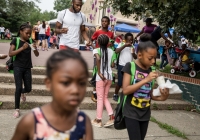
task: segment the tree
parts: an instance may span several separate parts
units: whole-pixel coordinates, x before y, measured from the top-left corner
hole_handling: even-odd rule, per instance
[[[111,5],[115,11],[119,11],[123,14],[121,15],[129,16],[132,14],[136,14],[135,18],[142,17],[146,16],[145,15],[145,14],[150,13],[165,31],[169,28],[174,27],[177,33],[183,35],[187,38],[191,40],[196,41],[198,37],[200,34],[200,25],[199,27],[200,21],[200,1],[198,0],[181,0],[183,1],[177,0],[125,0],[106,0],[105,6]]]
[[[64,10],[65,9],[70,7],[72,3],[72,1],[70,0],[55,0],[54,3],[54,10],[58,11],[56,12]]]

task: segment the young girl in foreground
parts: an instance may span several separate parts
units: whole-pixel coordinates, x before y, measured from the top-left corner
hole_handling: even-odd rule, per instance
[[[79,106],[83,99],[85,95],[86,91],[86,87],[88,80],[88,71],[87,64],[79,54],[73,51],[69,50],[63,50],[55,53],[48,59],[46,67],[46,76],[45,83],[47,88],[52,94],[53,99],[50,103],[39,108],[33,109],[33,112],[28,114],[22,118],[17,127],[14,135],[12,140],[26,140],[30,139],[39,140],[78,140],[82,139],[87,140],[93,140],[93,135],[91,123],[89,118],[81,111],[77,111],[77,107]]]
[[[113,68],[114,67],[114,63],[112,63],[113,50],[107,47],[109,42],[109,39],[107,35],[105,35],[103,34],[98,37],[98,41],[100,48],[95,49],[93,52],[93,54],[96,58],[97,68],[98,72],[96,76],[96,83],[97,101],[97,112],[96,119],[92,120],[92,125],[96,126],[97,127],[102,127],[102,118],[103,108],[105,104],[105,106],[109,116],[109,120],[107,122],[104,126],[104,127],[108,127],[114,124],[114,119],[113,110],[110,103],[108,99],[108,95],[110,87],[112,83],[112,73],[111,64]]]
[[[16,58],[14,62],[13,63],[14,76],[16,89],[15,94],[15,111],[13,115],[14,118],[18,118],[20,115],[20,110],[19,112],[20,106],[20,96],[23,102],[27,101],[26,100],[25,92],[26,94],[32,90],[32,76],[31,72],[32,64],[31,51],[33,50],[36,57],[39,56],[39,52],[37,50],[36,45],[37,44],[33,43],[33,48],[31,48],[29,44],[31,44],[31,42],[29,41],[35,42],[31,39],[30,39],[31,35],[31,31],[32,29],[30,25],[26,23],[25,23],[20,26],[18,34],[19,38],[19,45],[17,50],[16,48],[17,42],[17,38],[14,38],[10,44],[11,46],[9,52],[9,56],[12,57],[16,56]],[[23,82],[24,84],[24,89],[22,86]]]
[[[150,40],[150,35],[146,34],[144,34],[140,37],[141,41],[138,46],[137,51],[137,59],[135,62],[135,76],[133,81],[131,85],[130,83],[131,79],[131,63],[127,63],[123,69],[121,70],[124,72],[123,83],[123,93],[128,96],[127,97],[124,108],[123,113],[125,117],[125,121],[130,140],[144,140],[146,134],[151,113],[150,109],[150,105],[151,99],[154,100],[159,101],[163,101],[167,99],[169,94],[169,90],[167,89],[160,90],[161,96],[157,97],[153,96],[152,93],[152,80],[157,78],[158,74],[155,72],[151,72],[151,67],[155,63],[155,59],[157,55],[157,48]]]

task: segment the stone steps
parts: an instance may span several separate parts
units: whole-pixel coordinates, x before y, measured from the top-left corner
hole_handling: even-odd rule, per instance
[[[0,83],[14,83],[15,82],[13,74],[7,73],[0,73]],[[45,75],[32,75],[32,84],[44,85]],[[92,85],[88,83],[87,87],[88,85],[88,87],[92,87]],[[90,79],[92,78],[88,78],[88,81],[92,80]],[[114,83],[111,87],[115,87]],[[115,79],[115,83],[116,82],[119,80]]]
[[[193,108],[194,106],[189,103],[185,101],[172,99],[168,99],[167,101],[152,101],[151,109],[162,110],[184,110]],[[20,108],[23,109],[32,109],[36,107],[41,106],[48,103],[52,100],[52,97],[50,96],[29,96],[28,95],[27,100],[25,103],[21,103]],[[2,104],[0,107],[0,109],[14,109],[14,96],[8,95],[0,95],[0,99],[2,103]],[[80,109],[96,110],[96,103],[93,102],[89,97],[85,97],[83,101],[80,106]],[[110,98],[109,99],[109,100],[111,103],[113,109],[116,107],[117,103]]]
[[[51,94],[48,90],[47,92],[45,85],[37,85],[33,84],[32,87],[32,91],[26,95],[29,96],[51,96]],[[0,95],[13,95],[14,97],[15,89],[15,84],[13,83],[0,83]],[[93,87],[87,87],[86,93],[85,97],[90,97],[93,91]],[[169,99],[181,99],[182,97],[182,95],[180,94],[174,94],[169,96]],[[113,96],[115,89],[114,87],[111,87],[109,91],[108,97],[111,98]],[[0,99],[1,101],[1,97]]]

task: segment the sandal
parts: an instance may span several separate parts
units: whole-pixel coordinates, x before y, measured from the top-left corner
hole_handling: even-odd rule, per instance
[[[13,112],[13,117],[15,118],[19,118],[20,114],[19,110],[15,110],[14,114]]]
[[[26,102],[26,98],[25,94],[22,94],[21,96],[22,102]]]

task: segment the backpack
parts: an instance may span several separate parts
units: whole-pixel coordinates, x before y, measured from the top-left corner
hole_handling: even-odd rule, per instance
[[[123,114],[123,110],[127,97],[127,95],[124,95],[122,92],[121,95],[119,97],[116,109],[115,110],[114,124],[114,128],[118,130],[121,130],[126,128],[125,121]],[[135,62],[131,62],[131,79],[130,83],[131,85],[135,77],[135,73],[136,69],[135,66]],[[151,69],[153,71],[155,71],[155,67],[152,66]],[[152,87],[154,86],[155,80],[153,80],[152,83]]]
[[[10,58],[6,63],[6,68],[10,73],[14,73],[13,68],[13,62],[15,61],[16,57],[16,55],[11,57]],[[17,50],[19,46],[20,40],[20,39],[18,36],[16,39],[16,46],[15,50]],[[32,38],[29,38],[30,44],[32,44]]]

